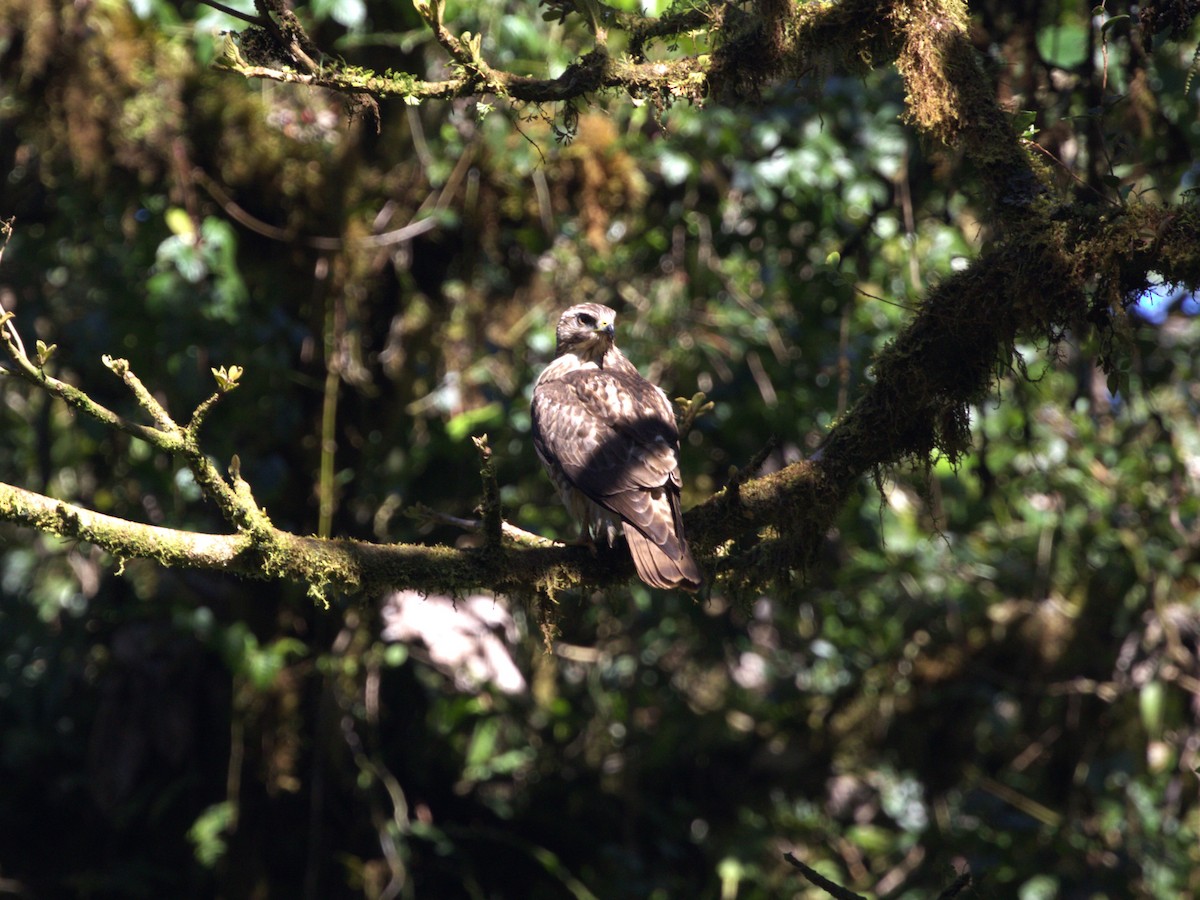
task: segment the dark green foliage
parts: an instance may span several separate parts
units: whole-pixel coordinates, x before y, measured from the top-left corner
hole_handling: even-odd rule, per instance
[[[1195,108],[1183,87],[1197,39],[1184,28],[1144,49],[1128,28],[1101,31],[1075,4],[973,4],[975,43],[1008,106],[1031,111],[1056,229],[1084,234],[1077,198],[1111,221],[1082,240],[1071,283],[1039,283],[1040,259],[1013,259],[1013,297],[967,266],[997,249],[994,210],[1028,185],[998,186],[979,145],[963,160],[905,124],[905,85],[892,69],[814,71],[747,107],[638,104],[607,96],[575,112],[384,102],[381,133],[347,120],[339,99],[200,68],[210,52],[204,27],[180,32],[174,6],[94,7],[87,27],[72,10],[28,0],[0,14],[0,212],[17,218],[0,270],[0,301],[27,338],[59,345],[47,368],[119,410],[138,413],[100,356],[120,355],[181,420],[214,389],[212,368],[241,365],[245,374],[204,425],[203,447],[224,466],[233,456],[277,527],[375,540],[456,543],[462,533],[407,509],[471,518],[484,495],[472,436],[487,433],[505,518],[548,537],[575,534],[532,453],[527,399],[562,307],[585,298],[617,307],[622,350],[675,398],[703,390],[715,405],[684,440],[685,507],[705,501],[757,456],[764,474],[812,454],[865,388],[905,363],[886,347],[929,299],[950,303],[966,337],[1006,305],[1058,342],[1013,340],[1011,355],[981,358],[970,341],[940,348],[927,383],[964,380],[956,412],[895,447],[896,468],[863,480],[810,561],[811,536],[782,532],[721,548],[730,577],[701,601],[629,587],[512,598],[511,654],[528,687],[514,694],[476,685],[420,643],[384,641],[377,597],[320,608],[298,587],[169,570],[0,524],[0,874],[37,896],[818,897],[781,858],[787,850],[857,893],[935,898],[964,863],[985,877],[982,896],[1156,898],[1200,894],[1200,704],[1200,408],[1196,301],[1167,287],[1154,315],[1133,304],[1145,285],[1115,260],[1129,249],[1184,282],[1198,265],[1149,204],[1184,202],[1195,181]],[[15,379],[0,378],[0,479],[135,520],[205,531],[227,530],[186,472],[133,439],[84,421]],[[408,7],[374,3],[302,7],[316,39],[358,65],[439,73],[443,60]],[[485,35],[486,58],[506,69],[571,63],[575,45],[515,2],[447,10],[457,29]],[[934,89],[908,118],[950,136],[945,98]],[[371,239],[429,215],[437,227],[395,244]],[[916,41],[901,62],[919,68],[929,48]],[[575,135],[559,146],[541,112]],[[923,381],[894,379],[895,394],[928,389]]]

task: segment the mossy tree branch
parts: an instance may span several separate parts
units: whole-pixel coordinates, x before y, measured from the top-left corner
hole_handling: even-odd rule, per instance
[[[4,329],[0,336],[13,367],[3,371],[22,378],[103,424],[142,440],[163,452],[183,459],[206,496],[216,503],[227,520],[241,530],[262,536],[270,534],[270,522],[245,491],[240,492],[222,477],[216,467],[199,446],[199,429],[207,413],[218,400],[221,392],[209,397],[196,411],[187,427],[180,427],[131,370],[126,360],[104,357],[103,362],[131,391],[139,405],[156,422],[152,427],[132,422],[93,400],[88,394],[76,387],[52,377],[45,372],[45,360],[33,361],[26,354],[12,315],[0,310]]]
[[[478,35],[454,35],[442,18],[444,0],[418,0],[414,4],[436,42],[447,52],[452,77],[432,82],[415,73],[391,70],[384,73],[339,64],[333,55],[322,55],[321,66],[309,60],[312,44],[293,15],[282,30],[264,2],[254,25],[226,41],[217,65],[248,77],[309,85],[343,93],[404,98],[408,103],[493,94],[521,103],[551,103],[582,99],[601,90],[623,90],[636,95],[655,94],[663,98],[701,100],[713,91],[735,96],[772,80],[795,76],[817,66],[861,68],[891,59],[900,43],[897,33],[927,12],[940,21],[947,6],[958,19],[965,18],[965,5],[955,0],[929,4],[855,2],[794,4],[764,0],[747,9],[744,3],[714,2],[655,17],[626,13],[594,0],[548,0],[548,18],[580,18],[595,38],[595,46],[556,78],[540,78],[495,68],[482,57]],[[667,59],[644,61],[649,45],[667,46],[688,33],[708,42],[711,51],[679,54]],[[614,55],[606,49],[610,30],[629,34],[630,54]],[[311,49],[297,56],[297,46]],[[770,52],[763,54],[765,35]]]

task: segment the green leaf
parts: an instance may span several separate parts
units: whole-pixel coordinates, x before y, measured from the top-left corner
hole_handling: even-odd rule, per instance
[[[57,344],[53,344],[47,345],[43,340],[39,339],[36,342],[36,360],[39,368],[43,368],[53,356],[57,349]]]
[[[179,237],[194,238],[196,231],[193,221],[185,209],[177,207],[170,207],[165,214],[165,222],[172,233]]]
[[[228,800],[207,807],[195,821],[187,833],[188,841],[192,843],[197,861],[206,868],[213,868],[225,854],[227,847],[226,834],[235,817],[235,809]]]
[[[851,827],[847,833],[847,838],[858,847],[871,854],[880,854],[889,852],[895,847],[895,833],[886,829],[871,825],[857,825]]]
[[[1107,40],[1108,33],[1115,25],[1128,23],[1131,18],[1129,15],[1117,15],[1110,18],[1103,23],[1101,27],[1101,35],[1103,39]]]
[[[1088,48],[1088,29],[1080,25],[1071,25],[1047,27],[1038,33],[1036,42],[1040,55],[1050,64],[1061,69],[1070,69],[1079,65],[1086,59]]]
[[[1140,689],[1138,700],[1140,716],[1144,727],[1148,735],[1153,739],[1161,737],[1165,716],[1165,687],[1162,681],[1150,681]]]
[[[1036,127],[1037,111],[1031,110],[1020,110],[1012,115],[1013,128],[1016,133],[1023,136],[1030,136],[1036,132]]]
[[[227,367],[223,366],[210,369],[218,385],[218,390],[222,393],[227,393],[235,389],[239,386],[239,380],[244,371],[243,367],[235,365]]]

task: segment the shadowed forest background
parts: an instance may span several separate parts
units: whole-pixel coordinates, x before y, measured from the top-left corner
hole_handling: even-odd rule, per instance
[[[981,881],[964,895],[997,898],[1175,898],[1200,895],[1200,352],[1200,307],[1190,292],[1164,284],[1121,314],[1118,345],[1084,332],[1018,346],[988,399],[971,408],[972,453],[896,467],[864,480],[813,558],[762,592],[654,593],[637,583],[534,597],[340,596],[316,604],[301,585],[166,568],[0,522],[0,895],[52,897],[824,898],[782,859],[785,851],[864,896],[931,900],[967,866]],[[0,5],[0,218],[15,217],[0,267],[0,302],[26,338],[58,345],[46,370],[135,419],[140,411],[100,358],[123,356],[154,395],[181,418],[214,391],[213,367],[241,365],[246,373],[204,424],[203,449],[224,466],[233,456],[277,527],[297,533],[458,545],[475,539],[427,514],[473,518],[483,490],[472,435],[489,435],[505,517],[536,534],[570,539],[576,532],[532,452],[528,398],[563,307],[589,299],[618,309],[618,346],[672,398],[703,391],[714,404],[683,440],[684,508],[703,502],[758,456],[766,473],[812,454],[874,376],[872,363],[933,287],[970,265],[992,238],[973,169],[954,148],[921,138],[904,119],[905,87],[893,66],[809,73],[748,101],[660,104],[609,91],[560,108],[471,99],[380,103],[379,128],[332,93],[245,78],[210,66],[233,19],[192,2],[9,0]],[[1200,176],[1196,4],[1162,3],[1155,37],[1129,4],[970,2],[971,41],[1017,131],[1059,197],[1104,206],[1189,202]],[[102,427],[14,376],[0,376],[0,480],[130,520],[199,531],[228,530],[187,469],[131,436]],[[447,59],[407,0],[319,0],[295,10],[319,44],[355,64],[441,75]],[[581,26],[525,0],[449,5],[454,31],[478,33],[493,66],[556,73],[579,56]]]

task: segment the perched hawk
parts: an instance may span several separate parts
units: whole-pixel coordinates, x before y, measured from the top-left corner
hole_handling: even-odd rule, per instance
[[[537,454],[559,491],[568,510],[582,523],[583,537],[594,540],[603,534],[610,546],[623,529],[640,579],[652,587],[698,590],[704,578],[688,548],[683,531],[680,502],[679,438],[673,412],[664,392],[643,378],[613,342],[615,311],[599,304],[580,304],[565,311],[558,322],[556,357],[538,377],[532,399],[533,438]]]

